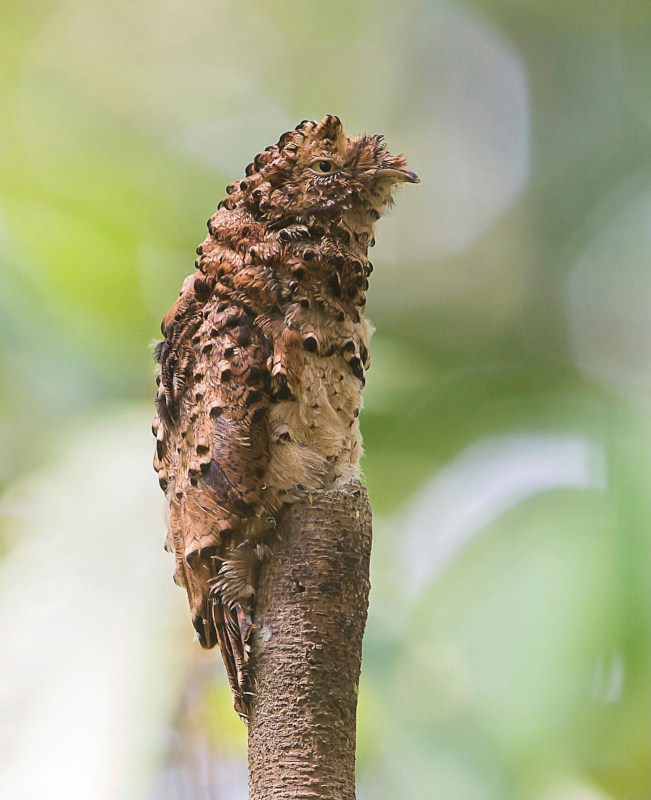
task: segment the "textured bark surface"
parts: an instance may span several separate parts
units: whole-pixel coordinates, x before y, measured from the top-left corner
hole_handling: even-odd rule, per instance
[[[354,800],[357,690],[361,665],[362,640],[367,617],[371,539],[371,512],[365,487],[357,481],[339,489],[315,492],[310,503],[287,506],[280,516],[278,527],[280,538],[261,574],[257,598],[256,629],[252,658],[254,697],[249,728],[249,768],[250,800],[271,800],[276,798]]]

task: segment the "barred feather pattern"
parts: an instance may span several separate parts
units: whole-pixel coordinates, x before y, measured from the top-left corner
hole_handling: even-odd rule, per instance
[[[228,195],[208,222],[208,236],[197,249],[196,272],[186,278],[179,297],[162,322],[163,339],[154,352],[159,365],[154,466],[168,501],[167,549],[175,553],[175,581],[187,591],[194,625],[203,648],[220,647],[238,713],[246,719],[251,688],[247,669],[257,580],[261,563],[269,556],[277,511],[286,503],[296,502],[318,489],[356,476],[362,445],[358,422],[372,327],[363,317],[369,278],[373,268],[368,256],[377,220],[391,204],[395,188],[401,183],[419,181],[401,156],[391,156],[380,136],[347,137],[338,117],[327,116],[320,122],[304,121],[248,164],[245,178],[226,187]]]

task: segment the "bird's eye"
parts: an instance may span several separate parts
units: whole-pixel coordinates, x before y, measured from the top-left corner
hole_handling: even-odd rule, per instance
[[[329,173],[333,172],[337,170],[337,166],[331,161],[324,159],[318,159],[310,164],[310,169],[315,172],[320,173]]]

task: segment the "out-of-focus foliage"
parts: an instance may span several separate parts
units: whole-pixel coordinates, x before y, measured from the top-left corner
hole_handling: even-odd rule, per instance
[[[162,553],[163,517],[148,453],[145,403],[154,393],[149,346],[191,263],[225,183],[239,176],[253,155],[299,121],[336,112],[352,132],[382,132],[422,178],[380,225],[368,311],[377,327],[362,421],[366,450],[364,469],[377,517],[371,608],[360,691],[359,796],[365,800],[642,800],[649,797],[649,409],[651,338],[651,4],[637,0],[609,3],[508,0],[327,3],[249,0],[2,0],[2,151],[0,200],[0,481],[3,487],[0,576],[0,782],[2,797],[165,800],[203,795],[245,797],[244,731],[232,712],[220,666],[193,648],[182,593],[171,585],[171,561]]]

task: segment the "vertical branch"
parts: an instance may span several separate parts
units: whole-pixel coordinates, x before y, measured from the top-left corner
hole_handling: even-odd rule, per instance
[[[249,728],[249,768],[250,800],[273,800],[277,798],[355,800],[355,757],[357,690],[361,665],[362,640],[367,617],[371,542],[371,512],[365,487],[356,481],[339,488],[315,493],[310,503],[289,506],[281,513],[278,526],[279,539],[260,576],[256,615],[257,631],[252,654],[252,672],[255,689]]]

